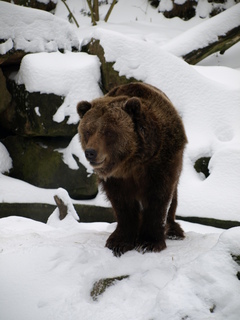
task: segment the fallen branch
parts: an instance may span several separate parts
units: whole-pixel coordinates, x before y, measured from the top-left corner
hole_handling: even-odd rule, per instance
[[[214,53],[219,52],[222,54],[231,47],[239,41],[240,41],[240,26],[239,26],[235,28],[226,33],[226,35],[220,36],[218,36],[218,40],[210,44],[203,48],[200,48],[196,50],[194,50],[183,56],[183,59],[190,64],[196,64],[210,55]]]
[[[179,36],[171,40],[165,45],[162,48],[170,52],[179,57],[181,57],[187,62],[191,64],[195,64],[204,59],[208,56],[216,52],[220,52],[222,54],[228,49],[239,41],[240,41],[240,3],[235,5],[223,12],[207,20],[183,33]]]

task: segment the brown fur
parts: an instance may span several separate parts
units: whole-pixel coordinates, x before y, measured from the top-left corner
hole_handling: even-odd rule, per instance
[[[82,119],[79,125],[79,133],[82,146],[88,159],[94,168],[115,212],[118,224],[116,229],[107,240],[106,246],[112,250],[115,255],[119,256],[129,250],[136,248],[144,252],[151,251],[159,252],[166,247],[165,235],[174,238],[184,238],[184,234],[179,224],[175,222],[175,213],[177,205],[177,186],[182,166],[182,159],[184,148],[187,140],[181,119],[170,101],[165,94],[156,88],[142,83],[132,83],[114,88],[105,96],[94,100],[90,103],[85,101],[80,102],[77,107],[78,113]]]

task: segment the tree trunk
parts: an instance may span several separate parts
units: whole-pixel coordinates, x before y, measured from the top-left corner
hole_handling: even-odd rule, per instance
[[[88,4],[91,15],[92,24],[95,25],[97,24],[95,18],[95,16],[92,5],[91,4],[91,0],[87,0],[87,4]]]
[[[99,21],[99,7],[98,0],[94,0],[93,3],[93,10],[95,21]]]

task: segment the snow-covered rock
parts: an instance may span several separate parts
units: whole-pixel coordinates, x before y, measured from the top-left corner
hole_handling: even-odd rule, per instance
[[[57,111],[52,117],[52,120],[59,123],[66,119],[68,124],[77,124],[79,120],[79,117],[76,110],[77,103],[82,100],[91,100],[102,95],[99,85],[100,81],[100,62],[96,56],[90,56],[85,53],[75,53],[67,51],[65,54],[59,52],[28,54],[22,60],[19,72],[11,77],[18,85],[24,85],[27,92],[38,92],[48,94],[52,93],[56,95],[65,97],[64,101]],[[34,108],[38,106],[35,104]]]
[[[0,161],[3,161],[1,172],[5,172],[9,171],[9,175],[17,179],[20,179],[31,184],[42,188],[51,189],[57,188],[60,186],[68,190],[71,197],[75,199],[90,199],[95,197],[98,192],[98,189],[96,176],[88,172],[86,168],[81,162],[81,161],[84,156],[81,152],[81,148],[79,143],[79,152],[73,151],[75,159],[73,157],[72,153],[64,157],[64,149],[67,147],[71,140],[62,138],[32,138],[17,136],[15,136],[10,136],[2,140],[1,148],[5,148],[3,146],[8,150],[9,154],[3,149],[3,155],[0,155]],[[70,156],[74,165],[70,165]],[[9,160],[9,155],[11,160]]]
[[[1,41],[0,46],[0,62],[11,58],[11,55],[18,50],[23,51],[27,53],[32,52],[54,52],[60,50],[66,50],[79,49],[79,41],[73,28],[70,23],[60,18],[56,17],[52,14],[41,10],[23,7],[0,1],[0,37]],[[19,52],[15,55],[19,58]]]

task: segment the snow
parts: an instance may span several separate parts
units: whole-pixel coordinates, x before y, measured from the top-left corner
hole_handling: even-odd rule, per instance
[[[0,144],[0,174],[2,173],[9,172],[9,171],[12,167],[12,159],[11,159],[7,150],[5,146],[1,143]]]
[[[239,221],[240,193],[239,156],[240,152],[239,144],[240,138],[239,124],[240,120],[240,92],[238,83],[232,86],[230,81],[227,87],[218,81],[213,81],[196,71],[198,69],[189,65],[183,61],[163,50],[156,45],[137,40],[115,32],[99,29],[95,33],[95,37],[99,38],[104,49],[106,60],[110,62],[115,61],[114,68],[122,75],[135,78],[158,87],[167,94],[182,116],[189,142],[185,154],[183,172],[180,181],[178,215],[186,216],[209,217]],[[196,160],[206,156],[212,157],[210,164],[210,177],[203,181],[193,167]]]
[[[12,77],[17,84],[24,84],[27,91],[31,92],[52,93],[65,97],[63,104],[59,108],[57,112],[54,116],[53,120],[57,122],[62,122],[67,116],[68,118],[67,124],[77,123],[79,121],[79,117],[76,111],[76,106],[79,101],[84,100],[91,100],[102,95],[102,92],[99,86],[100,80],[100,64],[99,59],[95,56],[91,56],[86,53],[73,53],[68,51],[64,54],[59,52],[47,53],[37,53],[26,55],[22,60],[19,72]]]
[[[240,8],[240,4],[238,4],[221,13],[221,15],[217,15],[210,19],[204,22],[199,24],[193,28],[183,33],[177,37],[167,43],[163,48],[179,57],[184,55],[194,50],[205,47],[208,43],[212,43],[218,40],[218,36],[222,36],[226,34],[230,30],[239,26]]]
[[[222,233],[209,233],[201,234],[194,232],[188,232],[185,241],[167,241],[168,248],[160,253],[150,253],[143,255],[135,251],[129,252],[119,258],[114,257],[110,251],[104,245],[107,238],[114,229],[116,224],[98,223],[90,224],[78,223],[73,219],[69,229],[69,221],[62,220],[48,225],[17,217],[8,217],[0,220],[1,243],[0,248],[1,255],[0,274],[8,276],[0,277],[1,290],[0,295],[0,316],[6,320],[14,320],[20,317],[25,320],[36,319],[73,319],[122,319],[126,320],[163,319],[197,319],[237,320],[240,310],[239,300],[240,296],[239,281],[236,276],[240,268],[232,259],[231,254],[239,255],[240,228],[234,228]],[[110,287],[95,301],[89,296],[94,283],[103,278],[129,275],[127,279],[117,282],[114,286]]]
[[[83,151],[82,148],[79,148],[79,137],[77,133],[72,139],[70,143],[67,148],[63,149],[58,149],[57,151],[63,154],[63,159],[64,163],[68,165],[72,170],[77,170],[79,167],[76,161],[73,156],[73,155],[77,157],[81,163],[82,164],[84,165],[87,170],[88,173],[91,174],[93,173],[93,169],[90,165],[88,161],[87,161]]]
[[[3,55],[5,54],[13,48],[13,43],[12,39],[9,39],[4,42],[0,44],[0,54]]]
[[[49,52],[56,51],[59,49],[70,50],[74,47],[79,48],[79,42],[75,33],[71,25],[66,21],[60,18],[56,17],[50,13],[35,9],[18,6],[1,1],[0,4],[0,39],[6,40],[4,44],[1,44],[0,51],[1,54],[5,54],[14,47],[15,50],[23,50],[27,52],[38,52],[45,51]]]
[[[55,196],[62,201],[67,208],[68,215],[63,219],[65,219],[64,224],[71,230],[73,226],[75,226],[76,221],[79,221],[79,217],[77,213],[76,212],[68,193],[65,189],[61,188],[58,188]],[[47,223],[48,225],[52,225],[56,227],[58,226],[61,227],[61,221],[59,218],[60,212],[58,207],[57,207],[48,219]]]
[[[218,66],[211,66],[207,67],[198,65],[193,68],[206,77],[210,79],[220,83],[224,85],[224,87],[228,87],[236,90],[240,89],[240,72],[236,70],[229,68],[221,66],[217,67]]]
[[[72,201],[64,189],[42,189],[2,174],[10,170],[12,162],[5,147],[0,143],[0,202],[13,203],[45,203],[54,204],[54,194],[62,199],[68,208],[68,216],[60,222],[58,207],[54,211],[46,224],[15,216],[0,219],[0,319],[9,320],[21,319],[52,320],[102,319],[133,320],[180,320],[184,319],[205,320],[238,320],[240,312],[240,288],[237,276],[240,266],[233,260],[232,255],[240,256],[240,227],[224,230],[179,221],[187,236],[183,241],[167,240],[167,249],[159,253],[142,254],[133,250],[116,259],[105,246],[106,240],[117,224],[97,223],[78,223],[73,204],[77,203],[104,206],[111,206],[101,191],[95,199],[83,201]],[[235,45],[222,56],[215,54],[195,66],[191,66],[166,50],[168,43],[176,46],[182,33],[188,42],[191,35],[187,30],[204,23],[197,17],[185,23],[177,18],[167,20],[143,0],[120,0],[115,7],[107,24],[102,22],[96,27],[91,27],[89,17],[80,15],[81,7],[87,9],[85,0],[69,0],[68,4],[80,22],[80,28],[76,29],[67,22],[68,12],[61,1],[57,4],[56,17],[41,11],[18,7],[0,1],[0,33],[6,34],[5,43],[0,43],[0,54],[5,53],[18,43],[25,43],[27,48],[37,51],[35,38],[41,46],[45,29],[55,31],[54,42],[58,38],[65,41],[65,54],[58,52],[51,53],[53,47],[41,47],[45,52],[28,55],[22,60],[21,68],[15,78],[18,83],[24,83],[29,91],[49,92],[65,96],[64,102],[54,117],[54,121],[61,121],[68,117],[69,123],[77,123],[76,102],[83,99],[90,100],[103,94],[99,88],[100,64],[97,58],[86,54],[69,52],[72,38],[83,44],[94,35],[101,40],[108,61],[115,61],[114,67],[122,75],[131,76],[159,87],[168,95],[182,116],[189,140],[185,153],[183,170],[179,187],[179,204],[177,214],[181,216],[191,216],[240,221],[240,175],[239,171],[240,155],[240,75],[239,44]],[[92,173],[80,147],[76,134],[67,148],[57,151],[62,153],[64,162],[75,171],[78,167],[73,155]],[[103,278],[118,277],[129,275],[125,280],[118,281],[94,301],[90,295],[94,283]],[[210,176],[206,178],[196,172],[193,166],[195,161],[204,156],[212,157],[209,163]],[[109,5],[100,6],[100,17],[104,17]],[[208,11],[208,1],[201,1],[202,10]],[[33,40],[28,46],[24,40],[29,33]],[[24,37],[20,38],[20,21]],[[65,35],[71,28],[70,39]],[[38,22],[44,20],[44,27]],[[10,5],[13,11],[8,11]]]
[[[23,181],[6,176],[7,175],[0,174],[0,203],[41,203],[54,204],[55,206],[54,196],[57,190],[55,189],[46,189],[37,187]],[[81,200],[83,201],[72,200],[73,203],[90,205],[104,207],[110,207],[110,204],[101,190],[99,190],[97,197],[91,200]]]
[[[159,5],[159,9],[161,12],[164,11],[171,11],[173,8],[173,4],[171,0],[162,0]]]

